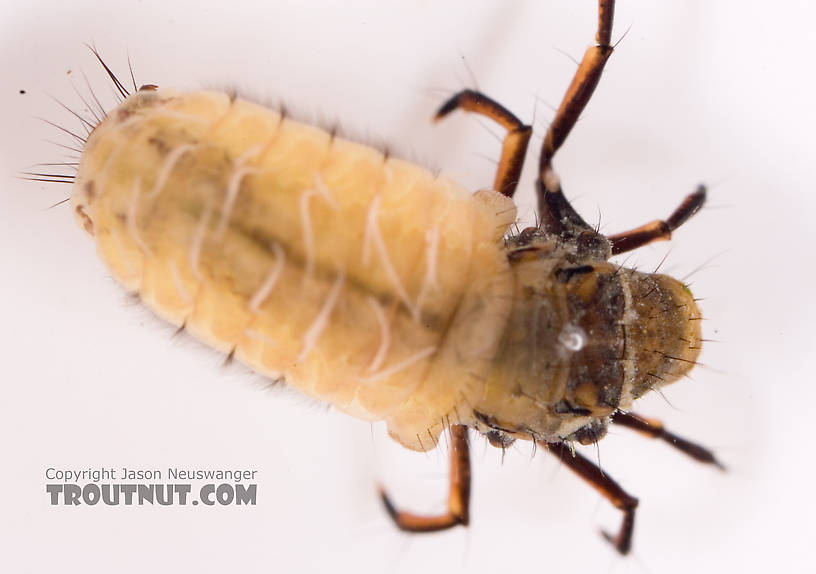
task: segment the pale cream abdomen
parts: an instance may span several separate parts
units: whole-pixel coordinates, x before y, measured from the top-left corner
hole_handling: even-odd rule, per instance
[[[516,214],[511,201],[491,191],[473,195],[446,179],[435,177],[426,170],[281,116],[270,109],[215,93],[168,94],[150,91],[136,93],[108,116],[88,139],[72,200],[77,213],[94,234],[100,254],[117,279],[166,320],[187,330],[214,348],[229,353],[266,375],[284,377],[288,383],[355,416],[387,422],[391,432],[405,447],[429,449],[444,425],[469,422],[469,402],[477,399],[510,310],[511,277],[500,239]]]

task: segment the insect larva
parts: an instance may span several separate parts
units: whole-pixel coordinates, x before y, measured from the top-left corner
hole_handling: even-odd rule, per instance
[[[657,423],[628,412],[635,398],[684,376],[696,362],[701,343],[699,308],[685,285],[669,276],[637,272],[607,262],[611,256],[669,236],[704,204],[705,188],[698,188],[667,218],[607,238],[588,226],[566,200],[551,161],[590,98],[613,48],[610,42],[614,1],[600,0],[597,42],[586,54],[542,145],[537,184],[541,224],[505,238],[516,214],[512,199],[532,129],[479,91],[461,91],[440,108],[438,119],[458,109],[486,115],[508,130],[493,190],[472,193],[417,166],[293,120],[267,108],[216,92],[175,93],[144,85],[95,126],[84,148],[70,203],[79,223],[92,237],[113,275],[162,318],[254,368],[363,419],[385,421],[392,437],[414,451],[434,449],[443,430],[451,431],[451,483],[448,512],[430,518],[399,511],[383,493],[384,506],[401,529],[429,532],[468,522],[470,472],[467,428],[475,429],[501,449],[521,438],[542,445],[594,486],[625,514],[620,531],[609,539],[622,554],[629,551],[637,501],[569,445],[599,441],[613,423],[662,439],[698,460],[718,464],[708,450],[673,435]]]
[[[442,339],[443,331],[497,331],[494,322],[506,315],[510,303],[502,296],[511,280],[499,247],[501,231],[515,219],[510,199],[486,191],[475,200],[461,188],[422,169],[292,120],[261,106],[215,93],[170,94],[144,89],[130,98],[93,132],[84,152],[71,204],[85,229],[94,236],[100,253],[116,277],[162,317],[264,373],[284,377],[291,384],[357,416],[374,420],[393,419],[391,431],[404,445],[421,450],[433,444],[426,432],[439,433],[438,422],[451,408],[418,416],[415,408],[400,412],[401,404],[415,393],[431,367],[446,394],[462,384],[448,379],[456,364],[449,354],[474,362],[493,353],[498,341],[476,348],[458,336],[450,348]],[[465,284],[475,282],[481,289],[466,295]],[[483,314],[470,311],[477,304],[487,305]],[[466,312],[454,315],[457,305]]]

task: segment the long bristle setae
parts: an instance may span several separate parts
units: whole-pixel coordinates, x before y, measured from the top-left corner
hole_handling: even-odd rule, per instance
[[[88,75],[83,72],[84,89],[78,88],[72,80],[71,86],[80,103],[75,107],[50,94],[45,94],[81,125],[78,129],[67,123],[54,121],[44,118],[37,118],[52,127],[64,136],[62,141],[45,140],[71,154],[65,154],[62,161],[56,161],[39,163],[20,173],[19,177],[26,180],[49,183],[73,184],[81,155],[88,136],[107,116],[111,105],[106,106],[98,95]],[[115,99],[114,107],[132,94],[103,59],[94,45],[86,45],[100,65],[111,85]],[[130,79],[133,85],[134,92],[138,90],[130,55],[127,59]],[[56,203],[52,207],[64,203],[67,199]],[[55,167],[54,171],[41,169]]]

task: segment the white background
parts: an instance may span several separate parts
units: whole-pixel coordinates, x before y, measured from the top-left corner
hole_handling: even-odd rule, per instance
[[[20,181],[13,176],[31,164],[65,158],[47,139],[68,142],[34,115],[78,127],[45,93],[79,106],[69,82],[82,86],[82,69],[100,94],[110,90],[83,42],[93,42],[123,77],[129,52],[139,82],[183,89],[232,88],[271,101],[283,101],[307,118],[331,118],[368,141],[389,141],[398,152],[436,165],[471,189],[490,185],[499,148],[489,124],[458,113],[436,127],[427,120],[449,94],[476,81],[483,91],[537,125],[529,165],[576,64],[595,32],[594,1],[237,2],[75,1],[63,6],[48,1],[0,2],[0,176],[0,306],[3,377],[0,404],[1,479],[0,558],[6,572],[198,571],[407,572],[624,572],[807,571],[812,568],[814,361],[814,144],[812,29],[816,5],[806,2],[630,0],[619,3],[614,37],[631,28],[613,56],[594,99],[556,161],[566,192],[586,218],[610,234],[668,214],[700,180],[712,184],[709,206],[667,242],[640,249],[627,263],[652,268],[672,249],[662,269],[681,277],[703,266],[690,280],[703,307],[708,344],[693,376],[642,402],[639,412],[661,418],[676,432],[712,446],[730,468],[726,475],[694,463],[665,446],[617,429],[599,445],[603,468],[640,499],[633,555],[622,560],[597,536],[598,527],[617,528],[620,514],[549,455],[513,447],[505,458],[474,436],[473,527],[435,535],[409,536],[394,531],[374,494],[377,482],[385,483],[401,506],[429,512],[445,507],[446,453],[408,454],[388,439],[380,425],[369,426],[286,391],[272,390],[241,366],[221,367],[222,357],[173,332],[125,295],[95,257],[92,241],[76,227],[68,205],[44,209],[67,196],[68,187]],[[46,468],[133,467],[254,468],[260,470],[257,507],[49,507],[44,489]],[[518,194],[522,218],[532,221],[532,182],[528,173]]]

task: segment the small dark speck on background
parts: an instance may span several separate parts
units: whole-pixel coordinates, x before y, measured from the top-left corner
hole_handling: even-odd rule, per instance
[[[26,90],[24,89],[20,89],[19,92],[19,94],[26,94]]]

